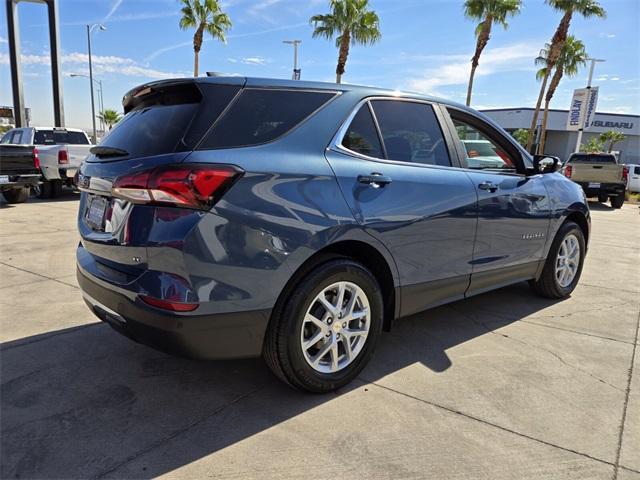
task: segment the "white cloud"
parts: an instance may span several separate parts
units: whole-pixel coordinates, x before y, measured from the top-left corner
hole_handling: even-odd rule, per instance
[[[284,31],[299,28],[304,26],[308,26],[308,22],[302,22],[285,26],[277,27],[256,31],[237,34],[231,34],[226,37],[228,39],[240,38],[256,36],[280,31]],[[191,40],[159,48],[150,54],[150,55],[145,58],[145,62],[150,62],[159,56],[171,51],[193,45],[192,39]],[[205,38],[204,43],[209,42],[210,38]]]
[[[0,43],[8,43],[8,40],[5,38],[1,36],[0,37]]]
[[[248,65],[252,65],[261,66],[265,65],[271,62],[271,60],[260,56],[251,56],[253,57],[228,58],[227,60],[232,63],[240,63]]]
[[[601,32],[599,35],[600,38],[610,38],[608,39],[615,38],[616,36],[616,35],[612,33],[607,33]]]
[[[432,56],[431,62],[435,64],[418,77],[408,80],[408,89],[429,93],[437,93],[436,89],[440,86],[466,84],[469,78],[471,53],[467,55]],[[530,70],[534,69],[533,62],[539,52],[538,48],[532,46],[535,42],[516,44],[504,47],[500,47],[486,50],[480,59],[480,64],[476,72],[476,78],[500,72]],[[443,63],[437,64],[438,60]]]
[[[107,22],[114,14],[123,2],[123,0],[115,0],[111,8],[105,17],[103,18],[102,22]]]
[[[184,77],[186,73],[176,72],[167,72],[154,69],[139,65],[136,61],[130,58],[115,56],[108,56],[92,55],[92,61],[94,73],[99,74],[103,74],[107,73],[146,78],[157,79]],[[61,59],[65,73],[86,73],[88,62],[88,55],[80,52],[66,53]],[[23,65],[37,65],[50,66],[50,58],[46,55],[22,55],[22,61]],[[9,65],[9,55],[4,53],[0,53],[0,65]]]

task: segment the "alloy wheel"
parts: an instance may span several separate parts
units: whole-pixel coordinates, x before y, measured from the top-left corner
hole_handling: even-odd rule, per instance
[[[559,249],[556,260],[555,275],[559,285],[563,288],[568,287],[573,281],[577,273],[579,267],[581,254],[579,241],[575,235],[571,234],[565,237]]]
[[[304,357],[307,363],[315,370],[322,373],[335,373],[342,370],[352,363],[364,347],[369,332],[371,321],[371,312],[368,298],[364,291],[354,283],[346,281],[342,281],[330,285],[323,289],[312,301],[304,317],[300,340]]]

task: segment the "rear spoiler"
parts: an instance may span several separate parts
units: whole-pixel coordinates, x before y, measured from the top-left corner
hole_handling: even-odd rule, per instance
[[[124,112],[126,114],[136,107],[143,103],[149,103],[154,104],[157,98],[159,103],[165,104],[166,99],[162,99],[163,95],[168,93],[172,97],[171,102],[176,103],[190,103],[198,101],[201,94],[198,84],[206,84],[237,85],[243,87],[246,82],[246,77],[230,77],[206,77],[173,79],[147,83],[134,88],[125,94],[122,101]]]

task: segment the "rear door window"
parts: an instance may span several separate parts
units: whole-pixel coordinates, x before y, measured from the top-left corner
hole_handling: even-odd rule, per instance
[[[354,152],[364,155],[377,158],[384,158],[383,151],[374,121],[368,104],[364,104],[359,110],[353,119],[349,127],[342,140],[342,146]]]
[[[79,132],[60,130],[37,130],[34,135],[34,143],[37,145],[55,145],[72,144],[85,145],[89,144],[88,138],[83,132]]]
[[[303,121],[335,96],[335,92],[325,92],[294,90],[262,89],[247,88],[237,98],[225,114],[204,139],[200,148],[207,149],[239,147],[257,145],[269,142],[287,133]]]
[[[407,101],[385,100],[375,100],[371,102],[378,123],[388,159],[392,160],[422,164],[447,166],[451,165],[449,154],[440,126],[432,106],[428,104]]]

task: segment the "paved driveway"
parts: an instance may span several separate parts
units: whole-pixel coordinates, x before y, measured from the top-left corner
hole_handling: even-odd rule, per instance
[[[71,195],[59,201],[29,203],[0,209],[1,433],[1,478],[145,478],[163,475],[178,478],[434,478],[551,478],[640,478],[640,353],[637,349],[640,299],[640,213],[637,206],[626,205],[620,212],[593,203],[593,237],[581,284],[569,300],[557,302],[537,298],[523,283],[398,321],[392,332],[384,335],[372,363],[351,387],[335,394],[315,396],[298,393],[277,382],[261,361],[198,362],[174,358],[133,343],[95,320],[81,301],[74,270],[76,196]]]

